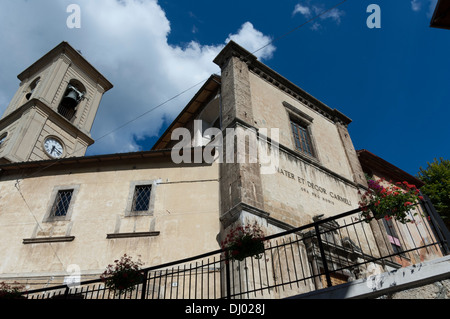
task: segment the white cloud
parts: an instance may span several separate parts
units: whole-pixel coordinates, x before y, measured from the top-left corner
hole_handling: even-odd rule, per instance
[[[416,12],[421,10],[421,6],[423,4],[419,1],[421,0],[411,0],[411,9]]]
[[[76,2],[81,7],[81,29],[70,29],[65,25],[68,14],[65,9],[73,0],[48,1],[3,0],[0,14],[0,48],[2,52],[12,52],[0,60],[0,102],[9,101],[18,87],[16,76],[37,59],[64,40],[69,42],[75,48],[81,50],[85,58],[114,84],[114,88],[106,93],[102,101],[91,133],[94,139],[107,135],[90,147],[87,154],[94,154],[135,151],[140,148],[136,140],[158,135],[164,120],[171,121],[182,109],[200,87],[200,85],[167,103],[165,103],[139,119],[115,131],[119,127],[145,113],[190,87],[208,78],[211,74],[220,72],[219,67],[212,62],[215,57],[231,38],[251,52],[265,46],[255,54],[261,59],[269,59],[276,48],[269,44],[270,38],[259,31],[249,22],[244,23],[238,31],[217,44],[206,45],[193,41],[184,46],[168,43],[168,36],[171,30],[170,23],[163,10],[156,0],[123,0],[119,1],[103,0],[80,0]],[[7,105],[0,103],[0,113],[3,113]]]
[[[311,15],[311,11],[309,7],[301,5],[302,4],[297,4],[294,9],[293,14],[299,13],[306,16],[310,16]]]
[[[333,9],[325,13],[321,16],[321,19],[331,19],[335,21],[335,22],[339,24],[341,21],[341,17],[345,15],[345,12],[336,8]],[[321,14],[319,13],[324,11],[320,11],[316,13],[319,14]]]
[[[270,59],[275,51],[275,47],[271,44],[270,45],[271,38],[265,35],[261,32],[255,29],[250,22],[245,22],[241,27],[236,34],[232,34],[227,38],[225,42],[232,40],[245,48],[249,51],[253,53],[260,59]]]
[[[433,14],[438,1],[439,0],[411,0],[410,5],[411,3],[411,9],[416,12],[418,12],[422,11],[423,6],[424,7],[426,8],[426,12],[427,18],[431,18]]]
[[[323,5],[317,4],[311,5],[309,0],[306,4],[298,4],[295,6],[292,14],[294,15],[299,14],[303,15],[305,18],[310,19],[314,18],[320,15],[320,20],[333,20],[336,24],[340,24],[341,18],[345,15],[345,11],[341,10],[337,8],[334,8],[328,11]],[[311,25],[311,30],[318,30],[321,28],[321,24],[318,22],[317,18]]]

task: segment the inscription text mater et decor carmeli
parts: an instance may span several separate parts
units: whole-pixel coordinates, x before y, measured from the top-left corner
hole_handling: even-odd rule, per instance
[[[306,180],[303,177],[299,176],[296,177],[294,174],[286,170],[276,167],[278,173],[287,177],[293,180],[295,180],[302,185],[299,189],[304,192],[313,196],[319,199],[321,198],[328,203],[334,205],[334,201],[330,200],[328,197],[332,198],[339,201],[351,206],[351,201],[348,199],[332,192],[310,181]],[[322,196],[326,194],[328,196]]]

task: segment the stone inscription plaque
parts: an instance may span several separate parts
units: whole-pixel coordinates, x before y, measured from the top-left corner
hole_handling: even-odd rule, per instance
[[[308,194],[318,199],[320,199],[334,206],[336,200],[346,204],[350,206],[352,205],[350,200],[334,192],[330,191],[325,188],[310,181],[306,179],[301,176],[297,176],[291,172],[286,170],[279,167],[276,167],[278,174],[282,175],[297,182],[299,185],[299,190],[306,194]]]

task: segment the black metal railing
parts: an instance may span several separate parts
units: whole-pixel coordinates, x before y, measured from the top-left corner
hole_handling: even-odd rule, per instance
[[[240,262],[227,259],[221,249],[193,257],[143,269],[146,279],[132,292],[118,294],[105,288],[101,280],[93,280],[82,282],[73,286],[63,285],[50,288],[36,289],[23,294],[29,298],[146,299],[274,298],[282,298],[312,291],[414,264],[449,254],[448,238],[448,230],[441,228],[440,222],[431,211],[426,200],[421,205],[427,217],[415,216],[412,223],[403,224],[381,220],[368,222],[360,219],[360,208],[339,215],[327,218],[316,218],[313,223],[266,237],[265,242],[265,250],[259,259],[248,257]]]

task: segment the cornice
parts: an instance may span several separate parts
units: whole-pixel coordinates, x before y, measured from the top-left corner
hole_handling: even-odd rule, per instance
[[[51,63],[57,59],[62,58],[67,62],[75,64],[81,68],[85,72],[95,81],[105,89],[105,92],[112,88],[114,86],[95,68],[76,50],[67,42],[63,41],[57,46],[51,50],[38,60],[17,76],[19,80],[23,81],[30,77],[39,70]]]
[[[171,159],[172,149],[160,149],[156,150],[142,151],[136,152],[107,154],[73,157],[69,157],[58,159],[52,159],[35,161],[19,162],[15,162],[0,164],[0,173],[6,173],[23,172],[27,170],[43,169],[52,168],[52,175],[57,171],[66,172],[71,168],[96,168],[100,167],[105,170],[112,169],[117,170],[121,165],[127,167],[122,169],[135,169],[137,165],[155,163],[170,163],[170,165],[175,165]],[[195,166],[210,166],[213,164],[202,161],[202,163],[192,163],[176,164],[177,167],[186,166],[192,167]],[[196,148],[190,148],[192,155],[196,150]]]
[[[3,124],[7,125],[15,121],[21,117],[23,113],[30,109],[35,109],[40,112],[46,115],[57,124],[66,128],[68,133],[75,137],[78,137],[87,142],[89,145],[94,143],[94,140],[88,135],[82,131],[60,115],[54,110],[38,99],[32,98],[26,103],[21,106],[0,120],[0,127]]]
[[[257,57],[231,40],[212,62],[216,63],[222,69],[231,57],[237,57],[246,63],[251,72],[299,101],[309,108],[327,118],[333,122],[346,126],[352,122],[352,120],[336,109],[331,108],[308,93],[284,77],[261,62],[257,60]]]
[[[359,160],[362,166],[363,170],[369,170],[374,173],[383,174],[386,178],[391,179],[395,182],[399,182],[406,181],[414,185],[419,188],[423,186],[425,183],[419,179],[404,171],[387,161],[381,158],[367,150],[364,149],[356,151]]]
[[[153,145],[152,150],[162,149],[166,148],[171,141],[171,135],[172,131],[178,127],[183,127],[196,116],[201,108],[208,103],[211,99],[217,92],[220,88],[221,79],[220,76],[213,74],[208,78],[200,89],[194,96],[186,106],[172,122],[166,130]]]
[[[249,64],[257,60],[257,57],[233,41],[229,41],[228,43],[216,57],[213,61],[216,64],[220,67],[223,68],[228,61],[231,57],[237,57],[241,60]]]
[[[264,64],[258,61],[255,61],[251,64],[249,64],[249,70],[256,75],[292,97],[314,111],[325,117],[333,122],[337,122],[345,126],[346,126],[352,122],[352,120],[336,109],[331,108],[302,89]]]

